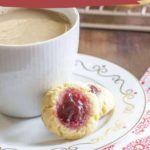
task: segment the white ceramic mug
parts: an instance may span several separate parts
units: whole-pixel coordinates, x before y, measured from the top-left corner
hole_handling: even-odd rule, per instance
[[[40,115],[41,100],[44,93],[51,87],[55,85],[63,82],[69,80],[72,73],[74,67],[74,63],[78,49],[79,35],[79,16],[78,11],[74,8],[58,8],[56,9],[49,9],[51,10],[63,13],[68,17],[71,22],[72,26],[70,30],[59,36],[55,38],[45,41],[37,43],[21,45],[13,46],[15,45],[0,45],[0,112],[10,116],[19,117],[32,117]]]

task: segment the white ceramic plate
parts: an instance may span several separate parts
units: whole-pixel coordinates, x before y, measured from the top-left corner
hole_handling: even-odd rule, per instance
[[[85,149],[94,150],[104,147],[115,142],[125,136],[129,132],[131,131],[134,126],[138,123],[144,111],[146,103],[144,93],[137,79],[127,71],[120,67],[107,61],[93,57],[79,54],[76,63],[75,71],[73,77],[76,80],[80,80],[86,82],[93,82],[101,84],[110,90],[113,94],[115,98],[116,106],[115,110],[111,113],[100,120],[98,129],[92,134],[82,139],[74,141],[68,141],[54,135],[48,132],[44,126],[40,118],[24,119],[16,119],[0,115],[0,149],[19,150],[81,150]]]

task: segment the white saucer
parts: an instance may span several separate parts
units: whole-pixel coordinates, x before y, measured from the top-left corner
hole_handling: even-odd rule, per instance
[[[115,98],[116,106],[115,110],[111,113],[99,121],[99,126],[97,130],[92,134],[82,139],[74,141],[70,141],[64,140],[48,132],[44,126],[40,118],[26,119],[16,119],[4,116],[5,115],[0,114],[0,150],[3,149],[9,148],[9,150],[81,150],[85,149],[93,150],[104,147],[115,142],[125,136],[129,132],[131,131],[134,126],[138,123],[143,114],[145,108],[146,102],[145,95],[142,88],[137,80],[134,76],[124,69],[116,65],[105,60],[89,56],[79,54],[76,63],[76,65],[73,77],[76,80],[80,80],[86,82],[95,82],[104,86],[110,90],[113,94]]]

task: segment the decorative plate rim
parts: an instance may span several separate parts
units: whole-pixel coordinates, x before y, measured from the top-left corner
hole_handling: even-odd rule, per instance
[[[112,144],[114,144],[124,138],[127,134],[133,130],[140,121],[142,118],[144,114],[146,107],[147,103],[146,105],[146,99],[147,101],[146,95],[144,89],[137,78],[136,77],[135,75],[134,75],[130,72],[124,68],[119,65],[105,59],[96,57],[94,56],[89,55],[85,54],[80,54],[82,53],[78,54],[79,55],[85,57],[89,57],[95,59],[99,59],[103,61],[111,64],[117,66],[115,67],[119,67],[119,69],[123,69],[121,70],[125,71],[137,81],[139,85],[142,90],[144,97],[144,105],[143,110],[139,118],[132,128],[127,132],[112,142],[109,143],[103,146],[99,147],[93,150],[97,150],[101,148],[104,148]]]

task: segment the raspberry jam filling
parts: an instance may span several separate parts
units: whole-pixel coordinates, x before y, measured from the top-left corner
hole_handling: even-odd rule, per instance
[[[88,98],[80,91],[74,88],[67,88],[61,95],[59,101],[57,105],[57,116],[62,124],[63,124],[67,127],[72,129],[76,129],[86,124],[88,117],[89,117],[90,107]]]
[[[90,88],[92,93],[97,94],[95,95],[99,95],[101,92],[101,90],[97,88],[97,87],[93,85],[89,85]]]

